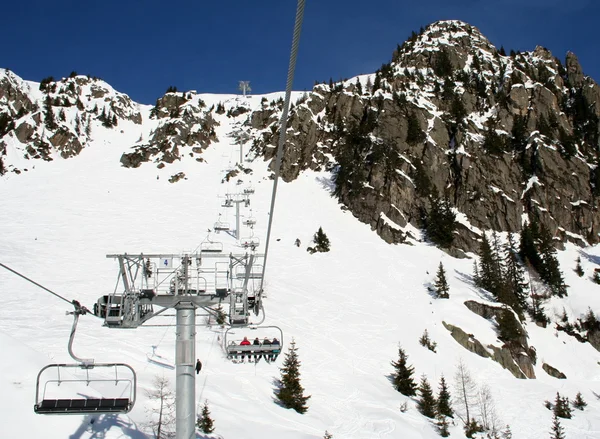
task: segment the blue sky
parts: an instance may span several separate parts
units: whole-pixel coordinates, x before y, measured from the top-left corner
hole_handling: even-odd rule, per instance
[[[153,103],[172,84],[180,90],[194,89],[199,92],[236,93],[239,80],[250,80],[254,94],[284,90],[296,4],[296,0],[220,1],[105,0],[101,1],[57,0],[53,2],[29,1],[7,1],[2,7],[2,48],[0,52],[0,67],[8,68],[25,79],[39,81],[46,76],[63,77],[74,71],[100,77],[138,102]],[[316,81],[344,78],[375,71],[383,63],[389,61],[394,48],[420,27],[441,19],[460,19],[478,27],[492,43],[507,50],[533,50],[537,44],[546,47],[562,60],[569,49],[577,55],[586,74],[600,81],[599,34],[600,4],[598,0],[457,0],[405,1],[307,0],[294,90],[310,90]]]

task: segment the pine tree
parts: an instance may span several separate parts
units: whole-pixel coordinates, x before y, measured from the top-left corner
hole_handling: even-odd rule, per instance
[[[507,424],[503,432],[502,433],[502,439],[512,439],[513,435],[511,430],[510,425]]]
[[[332,439],[333,437],[332,433],[331,435],[326,429],[323,439]]]
[[[440,262],[438,269],[434,286],[435,286],[438,298],[449,298],[449,287],[448,283],[446,279],[446,274],[442,262]]]
[[[507,342],[518,340],[523,334],[522,329],[510,308],[505,308],[500,315],[497,322],[499,337],[502,341]]]
[[[581,392],[578,392],[573,402],[573,406],[576,408],[580,410],[583,410],[587,405],[582,396]]]
[[[549,230],[543,225],[540,230],[539,245],[539,251],[542,261],[542,269],[538,271],[541,277],[549,286],[553,295],[560,297],[563,297],[567,295],[567,287],[564,282],[557,257],[556,256],[556,250],[553,244],[553,239]]]
[[[198,417],[197,422],[197,427],[204,433],[208,434],[214,432],[214,422],[210,415],[210,413],[207,400],[206,399],[201,413]]]
[[[565,439],[564,429],[561,425],[557,415],[555,413],[553,416],[553,424],[552,426],[550,439]]]
[[[434,196],[430,198],[431,207],[430,211],[425,214],[423,219],[425,227],[425,232],[428,239],[435,244],[445,248],[450,248],[454,239],[454,231],[456,227],[456,215],[452,210],[447,199],[441,200]]]
[[[430,384],[429,384],[426,376],[422,375],[420,384],[418,388],[419,394],[420,396],[417,402],[417,407],[421,414],[429,418],[434,418],[436,409],[436,402]]]
[[[495,295],[497,289],[497,285],[500,281],[497,275],[497,265],[492,247],[485,233],[484,232],[479,250],[480,262],[478,268],[478,281],[477,286],[485,289]]]
[[[578,257],[576,263],[577,263],[576,266],[575,270],[574,270],[579,277],[583,277],[584,273],[584,271],[581,264],[581,259],[582,258]]]
[[[438,396],[437,401],[437,413],[444,416],[453,417],[453,411],[451,407],[451,396],[446,383],[444,376],[442,375],[440,379]]]
[[[569,400],[568,397],[561,397],[560,393],[557,391],[555,402],[554,401],[553,413],[558,417],[570,419],[572,416],[571,408],[569,404]]]
[[[392,363],[392,364],[396,370],[392,375],[392,381],[395,389],[406,396],[415,396],[417,387],[412,377],[414,370],[413,366],[407,366],[407,356],[403,349],[399,346],[399,357],[398,361]]]
[[[300,373],[299,368],[301,363],[298,358],[296,344],[292,338],[288,352],[286,353],[282,368],[280,368],[281,372],[280,384],[278,388],[275,392],[275,396],[282,406],[289,409],[292,409],[301,414],[305,413],[308,409],[307,402],[310,396],[304,396],[304,389],[300,382]]]
[[[521,316],[522,310],[526,308],[526,300],[527,296],[526,291],[527,285],[524,280],[525,276],[524,270],[520,262],[513,234],[509,233],[506,245],[504,247],[504,264],[505,268],[503,277],[505,286],[504,296],[499,298],[500,301],[510,306]]]
[[[54,116],[51,99],[49,95],[47,95],[44,102],[44,109],[45,123],[46,127],[50,130],[54,130],[58,127],[54,118]]]
[[[447,420],[445,416],[438,414],[437,413],[436,418],[437,422],[436,423],[438,431],[441,437],[447,437],[450,435],[449,430],[449,425]]]
[[[313,241],[312,242],[316,245],[313,247],[308,247],[307,249],[311,254],[317,252],[330,252],[330,243],[329,239],[323,231],[321,226],[318,230],[313,237]]]

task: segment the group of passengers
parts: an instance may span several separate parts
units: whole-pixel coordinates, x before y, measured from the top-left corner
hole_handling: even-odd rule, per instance
[[[248,354],[249,361],[254,357],[254,362],[258,362],[262,358],[264,353],[265,360],[270,362],[276,360],[278,355],[280,351],[279,347],[280,343],[278,339],[274,337],[271,342],[266,336],[261,344],[257,336],[251,344],[247,337],[244,337],[239,346],[261,346],[265,347],[264,351],[258,348],[251,353],[249,351]],[[244,361],[247,353],[242,351],[238,353],[241,355],[241,360]]]

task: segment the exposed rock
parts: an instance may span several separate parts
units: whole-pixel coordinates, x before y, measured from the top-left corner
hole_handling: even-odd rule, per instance
[[[170,177],[169,180],[170,183],[175,183],[182,179],[185,179],[185,174],[184,172],[180,172]]]
[[[563,134],[576,134],[573,110],[568,108],[572,93],[581,92],[596,116],[600,116],[600,88],[583,74],[575,56],[567,54],[567,83],[573,90],[568,90],[559,72],[564,68],[547,49],[538,46],[533,53],[523,53],[511,58],[499,55],[495,47],[475,28],[459,21],[443,21],[428,26],[423,33],[406,42],[395,54],[389,67],[369,79],[380,88],[369,90],[363,85],[360,94],[354,80],[330,85],[319,84],[290,112],[288,133],[282,163],[281,176],[287,181],[294,179],[305,169],[336,170],[335,166],[352,154],[362,170],[360,181],[353,190],[337,190],[338,199],[360,220],[370,225],[386,242],[403,242],[404,235],[390,230],[400,230],[408,223],[418,227],[422,210],[428,207],[427,196],[420,192],[412,180],[416,164],[421,163],[434,193],[447,196],[458,211],[466,215],[471,225],[483,230],[521,232],[523,214],[539,216],[541,222],[560,238],[572,240],[581,245],[598,242],[600,215],[591,184],[598,148],[583,139],[577,139],[581,153],[572,158],[564,154]],[[248,124],[261,131],[258,148],[268,160],[273,158],[279,135],[275,126],[278,108],[264,107],[252,115]],[[511,145],[511,133],[517,116],[525,117],[527,124],[522,152],[514,152]],[[466,251],[477,250],[477,237],[469,227],[460,227],[453,246]],[[492,125],[505,144],[502,151],[491,153],[483,149],[484,137]],[[426,135],[424,141],[408,144],[408,115],[414,118]],[[365,138],[372,144],[362,150],[357,138],[348,135],[358,125],[366,128]],[[467,115],[460,124],[456,122],[452,99],[461,103]],[[450,79],[462,92],[446,91],[446,80]],[[395,229],[381,219],[383,214],[401,228]],[[443,77],[437,75],[445,62],[447,71]],[[537,129],[545,124],[550,126],[543,134]],[[378,149],[378,159],[369,159]],[[454,98],[445,98],[443,93],[454,94]]]
[[[543,370],[549,375],[559,379],[565,379],[567,378],[565,374],[561,372],[557,369],[551,366],[546,363],[543,363],[542,366]]]
[[[442,322],[445,328],[449,330],[453,338],[462,346],[471,352],[475,353],[480,356],[486,358],[491,357],[491,355],[486,349],[478,340],[474,338],[473,334],[469,334],[465,333],[462,329],[456,326],[449,324],[445,322]]]

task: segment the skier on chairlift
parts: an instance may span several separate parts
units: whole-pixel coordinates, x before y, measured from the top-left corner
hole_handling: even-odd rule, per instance
[[[262,354],[259,355],[257,350],[254,355],[254,357],[255,363],[259,361],[262,357]],[[252,343],[255,346],[260,346],[260,342],[257,336]]]
[[[274,361],[277,359],[278,353],[279,352],[274,352],[272,351],[270,355],[270,361]],[[280,343],[277,338],[274,337],[272,341],[271,345],[275,345],[279,347]]]
[[[250,341],[246,338],[248,337],[244,337],[240,344],[240,346],[247,346],[251,345]],[[241,358],[242,362],[245,360],[245,354],[243,351],[242,354]],[[249,357],[250,359],[250,356]]]

